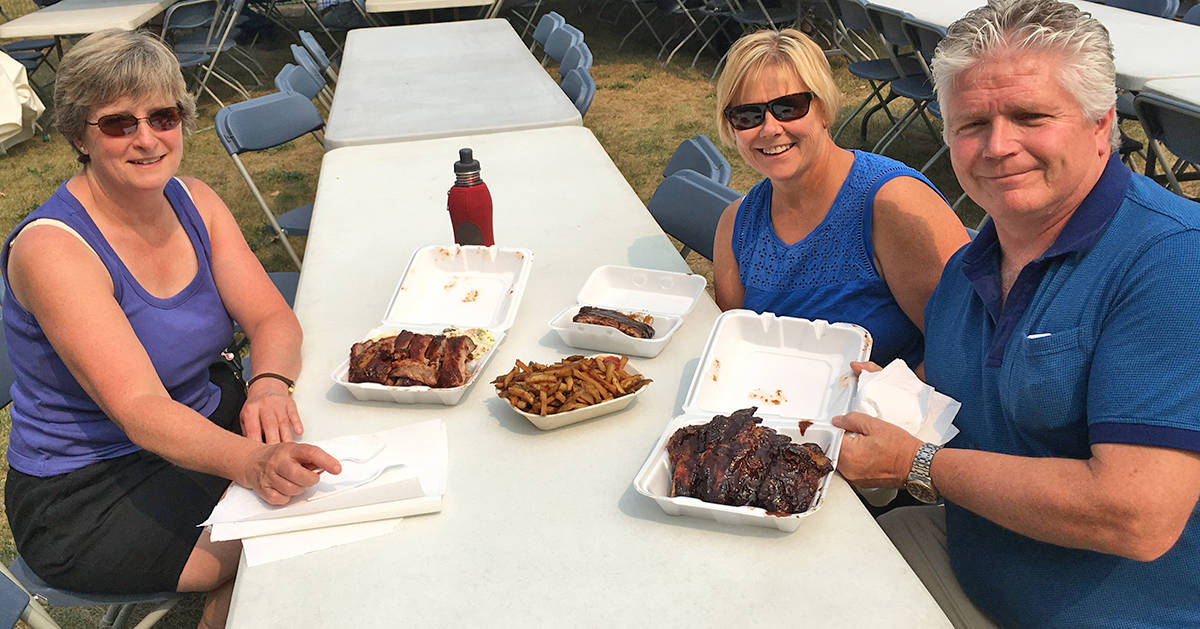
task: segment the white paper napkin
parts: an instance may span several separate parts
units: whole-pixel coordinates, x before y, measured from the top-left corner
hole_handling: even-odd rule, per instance
[[[872,373],[864,372],[859,375],[857,393],[850,410],[869,414],[899,426],[923,441],[943,445],[960,432],[953,424],[953,420],[961,406],[959,402],[935,390],[920,380],[902,359],[895,359],[881,371]],[[856,488],[873,506],[883,506],[895,498],[898,490],[886,488]]]

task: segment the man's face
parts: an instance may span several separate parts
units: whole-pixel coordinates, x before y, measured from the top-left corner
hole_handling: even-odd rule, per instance
[[[1100,176],[1111,150],[1108,141],[1112,110],[1100,122],[1085,119],[1075,97],[1058,82],[1057,74],[1062,62],[1061,54],[1042,51],[1005,51],[978,63],[961,73],[945,94],[945,123],[953,168],[966,193],[995,219],[1046,225],[1074,211]]]

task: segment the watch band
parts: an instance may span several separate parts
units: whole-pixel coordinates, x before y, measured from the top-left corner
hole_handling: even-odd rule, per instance
[[[253,376],[246,384],[247,390],[256,381],[263,378],[272,378],[281,381],[287,385],[288,389],[288,394],[291,395],[294,391],[294,381],[280,374],[271,372],[265,372]]]
[[[920,447],[914,457],[910,472],[912,474],[928,480],[931,483],[930,469],[933,456],[942,447],[931,443],[924,443]]]

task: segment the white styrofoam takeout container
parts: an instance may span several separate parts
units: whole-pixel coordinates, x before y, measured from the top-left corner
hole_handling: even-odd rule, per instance
[[[594,270],[584,284],[577,297],[577,303],[562,310],[550,322],[550,326],[566,344],[575,347],[642,357],[655,357],[661,352],[687,315],[695,306],[706,285],[705,279],[700,275],[612,265],[604,265]],[[648,339],[631,337],[614,328],[600,325],[575,323],[572,319],[584,305],[615,310],[628,314],[645,313],[653,316],[654,337]]]
[[[388,386],[376,383],[353,383],[348,380],[349,356],[331,373],[334,382],[344,387],[359,400],[404,403],[426,403],[457,404],[480,375],[514,321],[528,280],[533,256],[528,249],[475,246],[437,245],[424,247],[415,251],[393,295],[380,326],[371,330],[360,340],[368,340],[405,330],[436,335],[451,326],[461,329],[480,328],[490,331],[496,339],[490,351],[467,364],[468,380],[460,387],[438,388],[423,386]]]
[[[544,416],[519,409],[514,406],[513,410],[523,416],[541,430],[551,430],[622,410],[627,407],[653,383],[651,382],[644,385],[636,391],[613,399],[563,413],[558,413]],[[642,373],[627,362],[625,370],[629,375],[638,375]],[[588,358],[606,355],[594,355]]]
[[[811,442],[820,445],[835,467],[844,431],[830,424],[833,416],[847,412],[854,397],[857,380],[848,363],[868,360],[872,343],[869,333],[858,325],[753,313],[747,310],[731,310],[718,317],[711,332],[683,406],[684,413],[670,421],[634,480],[636,491],[655,500],[666,513],[711,519],[728,524],[760,526],[790,532],[799,527],[801,520],[820,509],[832,475],[823,478],[807,511],[783,516],[770,515],[762,508],[745,506],[737,507],[704,502],[694,497],[670,497],[671,469],[666,444],[675,431],[682,426],[707,423],[716,415],[727,415],[745,407],[758,406],[755,416],[763,419],[762,423],[800,443]],[[801,436],[799,421],[813,421]]]

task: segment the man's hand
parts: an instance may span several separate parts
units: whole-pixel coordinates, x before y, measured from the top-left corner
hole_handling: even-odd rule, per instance
[[[923,442],[903,429],[880,419],[861,413],[856,412],[833,417],[832,423],[846,431],[840,451],[837,469],[852,484],[863,487],[903,487],[916,452]],[[851,363],[862,365],[873,365],[873,363]]]
[[[261,498],[272,505],[282,505],[319,481],[319,471],[335,474],[341,473],[341,466],[338,460],[314,445],[285,442],[260,447],[248,463],[241,484],[254,491]]]

